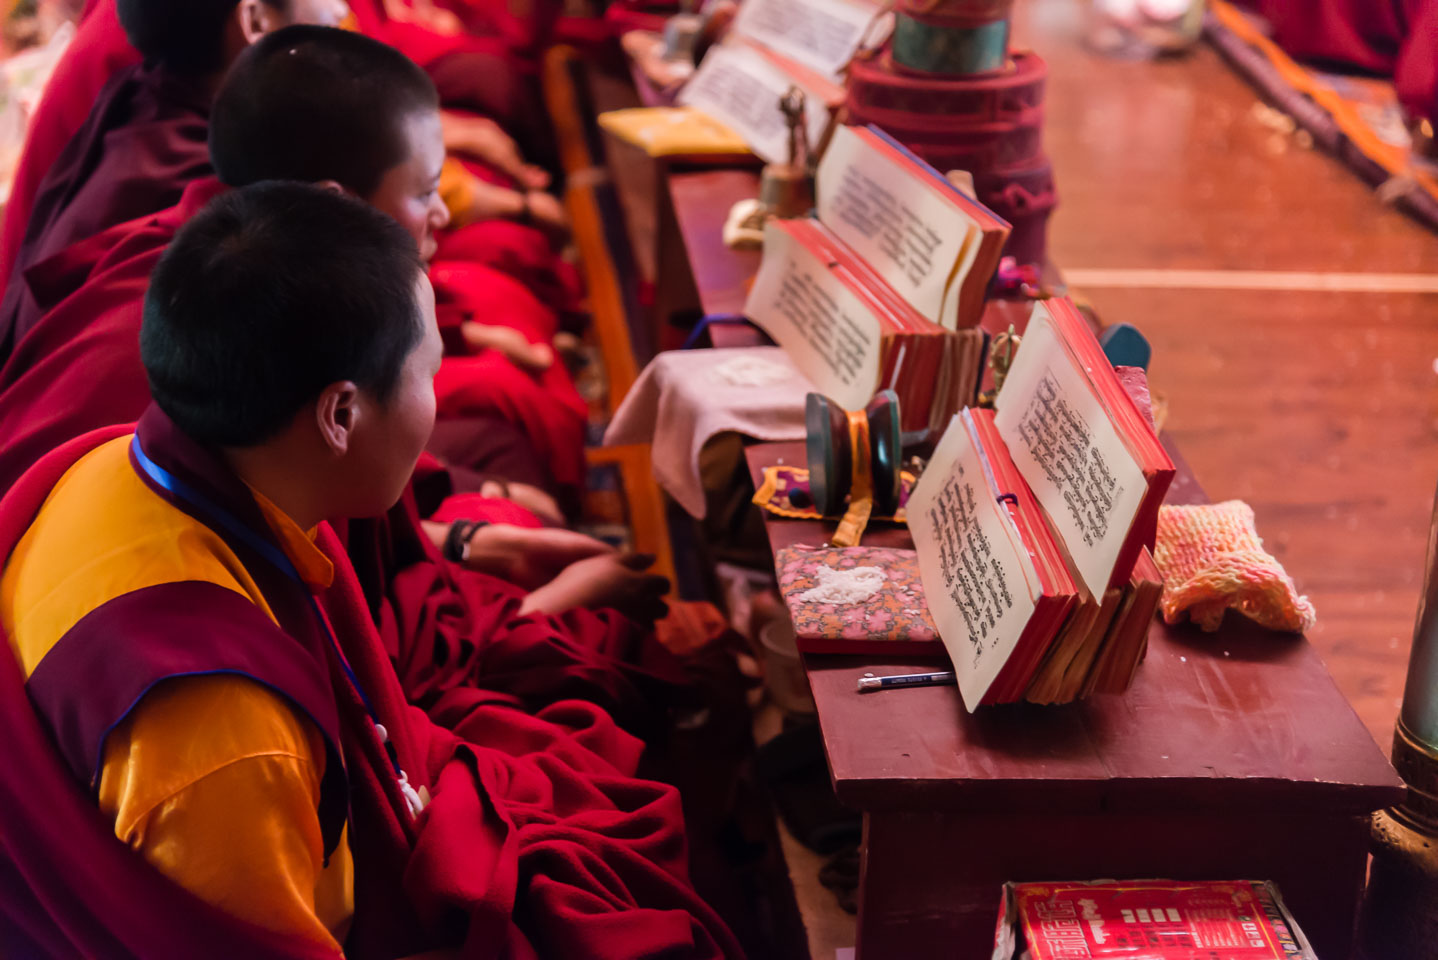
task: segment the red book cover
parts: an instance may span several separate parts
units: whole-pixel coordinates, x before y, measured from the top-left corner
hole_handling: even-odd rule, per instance
[[[1313,954],[1271,884],[1249,881],[1207,881],[1185,882],[1154,880],[1087,883],[1019,883],[1006,889],[1006,920],[1011,906],[1016,959],[1024,960],[1280,960],[1312,960]]]

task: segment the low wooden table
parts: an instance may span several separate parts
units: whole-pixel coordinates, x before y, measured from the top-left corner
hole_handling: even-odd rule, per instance
[[[939,668],[936,660],[809,656],[805,661],[838,797],[863,813],[864,833],[857,946],[859,958],[979,958],[989,956],[1002,882],[1112,878],[1267,879],[1275,881],[1323,960],[1347,958],[1365,875],[1369,814],[1403,798],[1402,783],[1303,638],[1263,632],[1232,616],[1216,634],[1154,622],[1148,657],[1129,692],[1060,707],[1008,705],[966,713],[955,687],[926,687],[858,694],[858,677]],[[772,547],[825,542],[833,526],[765,516]],[[803,443],[753,445],[747,454],[756,485],[767,465],[804,463]],[[1182,461],[1168,502],[1201,502],[1203,493]],[[865,543],[911,546],[906,529],[876,526]]]

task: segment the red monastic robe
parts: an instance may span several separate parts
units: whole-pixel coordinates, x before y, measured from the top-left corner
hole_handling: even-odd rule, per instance
[[[531,344],[551,344],[558,326],[555,312],[539,302],[525,286],[485,265],[437,259],[430,267],[436,295],[437,316],[449,350],[434,384],[441,417],[452,418],[496,414],[521,427],[537,455],[548,466],[553,485],[570,492],[581,488],[584,480],[584,433],[589,411],[562,362],[557,360],[538,375],[521,371],[493,349],[469,356],[458,343],[460,325],[465,321],[507,326],[521,332]],[[448,459],[458,461],[448,450],[438,449]]]
[[[42,298],[55,304],[16,345],[0,372],[0,484],[7,485],[43,453],[87,428],[133,419],[148,399],[135,341],[147,278],[173,233],[224,186],[211,178],[192,183],[179,205],[148,218],[124,224],[75,245],[47,262],[50,283],[57,291]],[[523,372],[491,349],[478,355],[447,357],[436,387],[440,413],[445,420],[499,419],[519,429],[502,438],[533,450],[545,474],[538,476],[508,476],[503,469],[508,454],[498,434],[492,445],[485,430],[440,430],[437,451],[446,461],[509,479],[574,490],[582,484],[584,429],[587,411],[564,367],[557,363],[538,376]],[[534,342],[547,342],[554,329],[554,316],[513,280],[478,265],[452,264],[437,267],[435,281],[444,324],[454,330],[463,319],[512,324]]]
[[[332,689],[333,729],[348,775],[349,841],[355,857],[355,919],[346,948],[351,958],[393,957],[438,947],[455,947],[464,958],[712,958],[741,956],[732,935],[687,884],[680,801],[674,789],[628,777],[638,746],[587,703],[562,703],[536,718],[502,707],[483,707],[470,714],[474,740],[438,727],[407,701],[371,619],[369,599],[334,535],[322,526],[318,542],[335,563],[337,580],[322,598],[342,655],[368,698],[372,715],[332,654],[309,645],[289,669],[302,688]],[[33,709],[16,660],[0,655],[0,721],[7,732],[7,763],[0,765],[0,937],[17,954],[36,957],[102,956],[311,957],[323,955],[310,944],[282,941],[206,905],[162,876],[119,840],[56,751],[56,741]],[[0,557],[8,557],[55,483],[84,453],[126,429],[87,434],[44,458],[0,502]],[[139,427],[149,455],[242,517],[237,490],[213,479],[223,469],[152,409]],[[167,677],[169,653],[145,649],[142,630],[139,649],[110,651],[117,669],[88,672],[88,683],[102,686]],[[108,730],[107,718],[84,713],[121,699],[85,693],[61,699],[74,730]],[[398,766],[433,797],[417,819],[410,815],[376,721],[384,725]],[[273,609],[303,610],[303,599],[274,597]]]
[[[94,0],[82,20],[76,37],[58,64],[28,130],[25,147],[0,230],[0,282],[11,276],[42,181],[50,175],[50,187],[63,198],[80,185],[71,182],[78,171],[70,170],[59,183],[51,175],[68,143],[85,124],[103,89],[119,71],[139,62],[116,17],[114,0]],[[500,40],[471,36],[441,37],[412,24],[395,24],[385,17],[379,0],[355,0],[355,14],[365,32],[400,48],[432,73],[447,103],[475,110],[543,140],[542,134],[530,129],[543,112],[534,95],[533,80]],[[455,232],[465,237],[445,258],[475,260],[507,273],[534,289],[546,304],[561,310],[572,310],[576,300],[574,272],[555,257],[541,231],[523,224],[479,223]],[[97,230],[171,205],[186,183],[173,174],[186,171],[185,177],[204,175],[194,164],[194,143],[186,126],[157,148],[171,159],[156,166],[158,182],[152,188],[162,199],[145,210],[137,210],[138,194],[127,200],[122,219],[107,217],[87,224]],[[100,141],[108,131],[97,126],[91,137]],[[57,207],[49,217],[64,213]]]
[[[40,183],[14,267],[0,299],[0,358],[67,292],[64,282],[55,283],[53,275],[66,264],[65,250],[116,225],[174,206],[188,183],[210,173],[207,134],[210,92],[193,82],[140,64],[121,69],[103,88],[91,112]]]
[[[1438,122],[1438,0],[1248,0],[1247,5],[1256,9],[1270,24],[1274,41],[1296,59],[1343,66],[1392,77],[1398,98],[1411,116]]]
[[[0,233],[0,280],[10,277],[40,184],[71,138],[86,120],[102,88],[121,69],[139,62],[140,57],[128,41],[118,21],[113,0],[91,0],[76,34],[50,78],[38,107],[31,120],[9,200],[5,206]]]

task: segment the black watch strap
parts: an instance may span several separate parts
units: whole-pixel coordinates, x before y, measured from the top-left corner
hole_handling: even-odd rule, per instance
[[[445,559],[458,563],[467,559],[469,551],[469,542],[476,531],[489,524],[489,521],[460,519],[452,523],[446,536],[442,552]]]

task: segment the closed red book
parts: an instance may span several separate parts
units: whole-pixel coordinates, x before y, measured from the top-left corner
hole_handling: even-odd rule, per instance
[[[774,557],[779,588],[789,610],[799,648],[803,653],[865,655],[878,657],[941,655],[945,652],[927,608],[914,550],[863,546],[846,548],[798,546],[781,549]]]
[[[1126,881],[1006,883],[994,954],[995,960],[1317,960],[1310,945],[1284,905],[1275,884],[1258,881],[1192,881],[1140,880]]]

